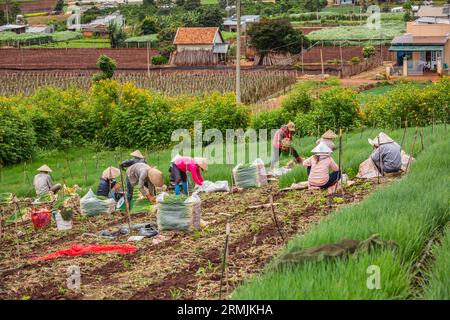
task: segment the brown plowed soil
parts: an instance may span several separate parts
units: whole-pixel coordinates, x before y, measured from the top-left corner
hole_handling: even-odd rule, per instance
[[[20,225],[20,258],[18,257],[14,229],[8,228],[6,238],[0,240],[0,269],[14,269],[1,274],[0,299],[201,299],[217,299],[219,294],[226,221],[230,221],[231,231],[222,298],[227,298],[240,282],[257,273],[275,256],[289,239],[308,230],[311,225],[318,222],[338,207],[359,201],[376,186],[369,182],[358,182],[353,186],[335,195],[329,195],[324,191],[312,191],[308,190],[281,192],[274,186],[231,193],[202,194],[202,218],[210,224],[201,230],[192,233],[166,232],[167,240],[154,246],[150,238],[134,244],[139,248],[135,253],[124,255],[109,253],[89,254],[72,258],[60,258],[43,262],[26,264],[29,258],[45,255],[56,250],[66,248],[76,243],[85,244],[94,243],[127,244],[127,235],[111,241],[81,236],[85,232],[93,232],[124,223],[126,218],[122,214],[78,219],[73,229],[64,233],[58,232],[55,227],[39,232],[33,231],[30,224]],[[81,271],[81,290],[67,289],[67,266],[78,265]],[[274,197],[276,214],[281,230],[276,229],[271,208],[247,209],[252,205],[267,203],[271,192]],[[132,215],[133,223],[157,220],[154,212]]]

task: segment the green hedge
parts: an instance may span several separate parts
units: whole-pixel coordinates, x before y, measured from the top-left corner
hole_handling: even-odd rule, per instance
[[[1,151],[1,162],[6,164],[19,162],[30,157],[36,147],[44,149],[64,148],[68,146],[96,143],[112,147],[161,147],[170,145],[172,132],[177,129],[184,128],[192,132],[194,121],[202,121],[203,129],[216,128],[223,132],[227,129],[247,128],[249,121],[249,113],[246,107],[236,105],[234,94],[212,93],[197,97],[184,97],[169,98],[161,94],[138,88],[132,83],[121,84],[112,80],[102,80],[93,84],[88,93],[75,87],[64,90],[52,87],[43,87],[29,97],[13,96],[0,98],[3,126],[0,143],[5,145]],[[16,145],[21,142],[19,149]]]

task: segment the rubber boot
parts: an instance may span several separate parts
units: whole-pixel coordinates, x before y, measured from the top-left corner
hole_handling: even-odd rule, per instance
[[[180,195],[180,186],[177,184],[175,184],[175,195]]]
[[[296,162],[298,163],[302,163],[303,162],[300,156],[299,156],[295,158]]]
[[[183,181],[182,184],[183,192],[187,195],[188,195],[187,182],[188,181]]]

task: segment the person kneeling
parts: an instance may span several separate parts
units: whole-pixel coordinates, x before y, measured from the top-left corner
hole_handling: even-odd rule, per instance
[[[387,173],[395,173],[400,171],[402,166],[401,155],[401,146],[392,139],[387,135],[385,133],[381,132],[378,136],[373,139],[368,139],[369,144],[371,144],[374,149],[370,157],[381,174]]]
[[[332,186],[339,181],[341,175],[338,166],[331,156],[332,151],[323,141],[312,150],[313,156],[305,160],[302,164],[307,168],[308,180],[309,186],[324,189],[326,189]],[[334,172],[329,173],[330,168]]]

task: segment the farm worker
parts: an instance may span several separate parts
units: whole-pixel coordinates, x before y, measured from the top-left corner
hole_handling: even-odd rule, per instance
[[[208,166],[206,158],[197,157],[191,158],[193,157],[183,156],[178,155],[172,160],[169,172],[170,170],[170,180],[174,183],[175,187],[175,194],[178,195],[180,194],[180,183],[181,183],[183,191],[186,195],[188,194],[187,183],[187,172],[189,171],[196,185],[202,186],[204,180],[201,174],[202,170],[208,171]]]
[[[50,191],[52,191],[55,195],[61,188],[61,184],[53,184],[52,177],[51,179],[50,173],[53,171],[45,164],[36,170],[40,172],[36,175],[35,175],[33,184],[37,195],[40,196]]]
[[[128,160],[123,161],[120,165],[120,169],[123,170],[124,170],[129,167],[136,163],[146,163],[146,162],[143,155],[142,154],[139,150],[136,150],[130,154],[133,158]]]
[[[321,138],[316,141],[316,145],[317,145],[321,142],[323,142],[333,151],[336,149],[333,139],[337,138],[337,135],[331,130],[327,130],[321,137]]]
[[[115,180],[120,174],[120,170],[117,168],[111,166],[103,171],[97,191],[97,195],[111,198],[117,200],[119,198],[118,194],[120,190],[120,186]]]
[[[400,172],[402,163],[401,158],[401,146],[392,139],[387,135],[381,131],[373,140],[369,138],[368,142],[375,148],[370,156],[375,165],[380,172],[389,173]]]
[[[321,142],[311,151],[314,155],[303,162],[303,165],[307,168],[308,180],[309,185],[313,187],[317,187],[325,189],[335,184],[340,178],[340,173],[339,168],[331,156],[332,150],[323,142]],[[334,172],[329,173],[330,168]]]
[[[282,127],[275,132],[273,140],[272,166],[273,167],[277,163],[282,152],[288,153],[294,157],[297,163],[301,163],[302,161],[301,157],[299,156],[297,152],[292,146],[293,136],[296,130],[295,125],[292,121],[289,121],[287,125],[283,125]]]
[[[163,174],[158,170],[149,166],[149,165],[145,163],[140,162],[132,165],[128,168],[126,175],[126,179],[127,197],[129,203],[132,199],[134,186],[137,184],[142,195],[146,197],[150,202],[155,203],[156,187],[162,187],[164,182]]]

